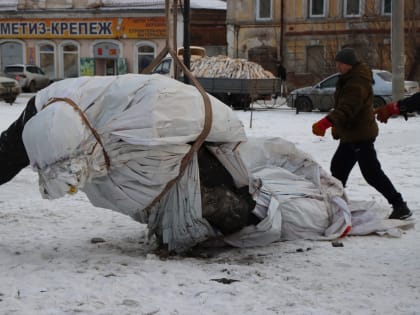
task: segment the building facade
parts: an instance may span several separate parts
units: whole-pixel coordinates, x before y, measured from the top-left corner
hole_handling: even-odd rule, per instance
[[[10,1],[6,0],[0,4],[0,69],[7,65],[19,63],[35,64],[41,67],[52,80],[87,75],[113,75],[127,73],[140,73],[166,45],[169,21],[166,20],[165,0],[120,1],[112,0],[23,0]],[[191,30],[198,28],[199,33],[191,44],[203,45],[201,33],[205,31],[220,34],[220,24],[210,24],[207,19],[223,19],[222,33],[226,34],[225,24],[226,4],[223,9],[199,8],[191,7]],[[183,16],[180,12],[177,16],[177,44],[182,46],[183,38]],[[224,38],[214,37],[210,44],[214,51],[226,49],[226,35]]]
[[[360,58],[375,68],[391,70],[391,0],[253,0],[227,0],[227,26],[228,52],[230,56],[265,62],[265,68],[270,70],[275,69],[275,60],[281,60],[288,71],[288,80],[292,87],[312,83],[325,76],[335,72],[334,56],[337,51],[347,45],[355,48]],[[420,59],[420,39],[417,35],[420,29],[420,0],[405,0],[405,73],[407,78],[414,80],[420,80],[420,70],[418,66]]]

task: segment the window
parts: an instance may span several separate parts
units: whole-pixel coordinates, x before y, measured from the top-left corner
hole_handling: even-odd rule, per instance
[[[164,59],[153,71],[153,73],[157,73],[165,75],[170,73],[172,61],[172,59]]]
[[[5,71],[6,73],[10,73],[23,72],[24,71],[24,67],[22,66],[7,66],[5,67]]]
[[[349,17],[354,17],[361,16],[361,5],[360,0],[345,0],[344,3],[344,16]]]
[[[377,73],[379,77],[385,81],[390,82],[392,82],[392,74],[390,72],[386,71],[382,71]]]
[[[78,77],[79,75],[79,51],[78,46],[72,43],[66,43],[60,48],[62,49],[62,53],[61,57],[62,59],[61,63],[63,72],[62,73],[64,78]]]
[[[325,16],[326,6],[326,1],[322,0],[309,0],[309,16],[312,17],[323,17]]]
[[[137,52],[138,56],[138,73],[140,73],[153,61],[155,54],[155,49],[154,47],[147,44],[143,45],[138,46]]]
[[[314,73],[321,74],[322,69],[326,68],[325,67],[324,47],[320,45],[316,45],[312,46],[307,46],[306,49],[306,72],[310,73]]]
[[[120,49],[119,44],[114,41],[100,41],[96,43],[95,43],[93,49],[94,47],[94,57],[98,59],[118,59],[120,55]]]
[[[55,47],[51,44],[42,44],[42,43],[38,45],[39,59],[39,66],[44,70],[48,77],[52,78],[56,78],[55,73]]]
[[[4,42],[0,42],[0,65],[18,64],[22,64],[24,59],[23,54],[23,52],[25,48],[23,44],[17,41],[8,41]],[[28,54],[29,59],[31,62],[31,57],[32,57],[32,61],[35,57],[30,54]]]
[[[35,66],[28,65],[27,67],[27,71],[30,73],[45,75],[45,74],[39,67]]]
[[[272,18],[272,0],[256,0],[256,7],[257,17],[256,15],[257,20],[271,20]]]
[[[392,11],[392,0],[382,0],[382,14],[385,15],[390,15]]]
[[[336,84],[339,78],[339,75],[335,75],[332,77],[327,79],[320,84],[320,88],[322,89],[325,88],[336,88]]]

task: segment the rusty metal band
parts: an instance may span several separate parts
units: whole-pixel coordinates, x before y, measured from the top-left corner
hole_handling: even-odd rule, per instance
[[[63,102],[69,105],[75,109],[78,113],[81,118],[83,123],[89,128],[92,134],[95,138],[97,142],[101,145],[103,154],[105,160],[105,164],[108,171],[110,168],[110,160],[99,135],[95,129],[93,128],[88,119],[84,113],[74,101],[68,98],[62,98],[56,97],[54,98],[50,98],[46,104],[42,106],[42,109],[56,102]]]

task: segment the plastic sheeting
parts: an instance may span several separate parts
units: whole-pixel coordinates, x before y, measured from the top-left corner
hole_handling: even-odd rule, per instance
[[[202,130],[204,123],[204,111],[203,100],[196,88],[159,75],[129,75],[108,77],[84,77],[59,81],[39,92],[36,97],[37,114],[24,126],[23,139],[32,167],[39,173],[40,191],[44,198],[58,198],[67,193],[74,193],[79,189],[85,192],[93,205],[118,211],[148,225],[150,232],[157,234],[170,250],[183,251],[198,243],[218,237],[235,246],[247,246],[264,245],[274,241],[300,238],[319,239],[334,239],[348,232],[350,226],[360,234],[384,229],[381,219],[359,220],[356,228],[341,184],[323,170],[310,156],[299,150],[291,143],[281,139],[247,139],[242,124],[231,109],[210,95],[213,118],[210,132],[206,139],[207,145],[230,173],[238,187],[247,186],[257,203],[253,213],[261,219],[260,224],[247,226],[232,235],[220,235],[202,216],[199,172],[197,156],[193,157],[183,174],[159,202],[150,207],[151,202],[163,191],[167,183],[179,175],[181,161]],[[100,138],[95,137],[78,112],[65,102],[59,101],[43,107],[53,97],[70,98],[83,113]],[[105,154],[110,158],[110,168],[106,164]],[[367,227],[366,222],[376,222]],[[365,213],[366,208],[357,213]]]
[[[171,196],[174,191],[179,191],[176,200],[163,200],[153,209],[148,209],[149,204],[163,191],[167,183],[178,176],[181,161],[203,129],[204,121],[204,101],[195,87],[158,75],[132,75],[109,77],[83,77],[60,81],[39,92],[36,97],[37,114],[24,126],[23,139],[32,167],[38,171],[40,190],[45,198],[58,198],[70,191],[83,190],[94,205],[118,211],[152,227],[156,230],[164,230],[164,235],[171,235],[177,231],[185,234],[163,240],[173,248],[188,247],[207,236],[211,229],[206,221],[201,218],[201,203],[190,196],[199,191],[199,180],[190,185],[194,190],[180,190],[181,180],[166,197]],[[210,96],[213,113],[213,122],[206,142],[244,141],[246,137],[242,124],[229,107]],[[108,171],[101,145],[82,121],[79,113],[65,102],[55,102],[44,108],[50,99],[55,97],[68,98],[77,104],[101,139],[111,163]],[[162,216],[162,213],[171,213],[169,209],[178,209],[186,218]],[[198,169],[192,162],[186,170],[186,174],[196,173]],[[191,243],[183,242],[187,238],[195,239]],[[163,223],[173,229],[162,227]],[[168,223],[169,218],[175,221]]]
[[[245,185],[248,179],[250,190],[257,202],[254,212],[261,220],[260,224],[248,226],[236,233],[227,236],[223,239],[232,246],[244,247],[265,245],[275,241],[300,239],[323,240],[332,240],[348,235],[386,234],[392,236],[399,236],[401,227],[409,227],[413,225],[412,221],[386,220],[387,213],[379,204],[373,201],[348,201],[342,183],[325,171],[311,156],[297,148],[294,144],[281,138],[251,138],[239,145],[227,144],[216,146],[210,146],[210,149],[230,172],[239,186]]]
[[[257,203],[254,212],[262,221],[256,225],[249,226],[236,233],[225,238],[227,242],[236,246],[250,246],[267,244],[274,241],[303,238],[308,239],[330,239],[337,238],[351,227],[351,214],[347,206],[341,207],[333,200],[343,200],[343,204],[346,205],[343,187],[340,182],[328,174],[307,154],[299,150],[291,143],[280,138],[272,138],[270,139],[251,139],[237,146],[226,144],[212,148],[213,152],[237,180],[237,182],[245,183],[245,178],[249,178],[251,192]]]

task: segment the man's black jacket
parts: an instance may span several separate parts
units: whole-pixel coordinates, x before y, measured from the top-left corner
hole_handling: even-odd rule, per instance
[[[420,109],[420,92],[414,94],[413,95],[402,100],[398,101],[398,104],[401,114],[414,112],[415,111],[419,111]]]

